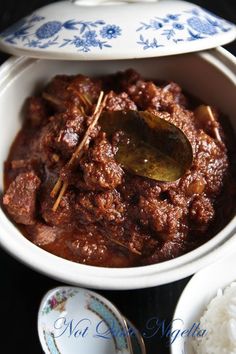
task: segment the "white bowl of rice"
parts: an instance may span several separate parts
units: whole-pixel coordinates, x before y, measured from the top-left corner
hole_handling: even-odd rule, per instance
[[[198,272],[190,281],[185,288],[179,300],[173,317],[172,330],[170,335],[171,349],[171,354],[236,354],[236,254],[235,251],[230,256]],[[232,247],[232,250],[236,248]]]

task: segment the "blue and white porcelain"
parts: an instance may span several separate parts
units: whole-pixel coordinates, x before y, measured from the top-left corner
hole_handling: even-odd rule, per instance
[[[234,25],[198,6],[184,1],[152,1],[148,0],[136,1],[129,0],[108,2],[104,0],[78,0],[76,1],[63,1],[54,3],[44,7],[15,24],[0,34],[0,49],[13,54],[52,59],[67,59],[71,60],[88,59],[94,60],[136,58],[162,56],[197,51],[211,48],[228,43],[236,38],[236,30]]]
[[[140,335],[136,328],[124,318],[115,306],[102,296],[94,292],[81,288],[63,286],[51,290],[43,297],[38,314],[38,332],[41,344],[45,354],[75,354],[79,353],[88,354],[94,353],[99,354],[144,354],[146,353],[144,344]]]

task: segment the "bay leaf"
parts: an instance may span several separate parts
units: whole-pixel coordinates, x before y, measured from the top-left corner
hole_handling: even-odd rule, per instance
[[[99,124],[105,133],[111,138],[116,131],[122,131],[121,137],[118,141],[117,146],[116,160],[121,164],[123,168],[137,175],[150,178],[158,181],[171,182],[176,180],[183,176],[187,170],[191,167],[193,156],[191,144],[184,133],[173,124],[147,111],[114,111],[103,112],[99,120]]]

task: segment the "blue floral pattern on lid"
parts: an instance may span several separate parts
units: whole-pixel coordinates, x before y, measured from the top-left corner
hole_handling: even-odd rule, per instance
[[[16,45],[19,42],[23,43],[24,47],[44,49],[53,46],[60,48],[70,45],[75,47],[77,51],[89,52],[93,47],[97,47],[100,49],[113,47],[110,42],[120,36],[121,36],[122,32],[121,28],[117,25],[113,24],[107,24],[104,20],[88,21],[78,21],[71,19],[63,23],[59,21],[47,21],[42,24],[35,30],[35,26],[36,22],[42,22],[45,18],[45,17],[34,15],[20,21],[5,31],[1,33],[1,37],[3,37],[5,42]],[[61,35],[62,30],[67,30],[73,33],[73,37],[66,38]]]
[[[189,5],[177,13],[169,13],[144,19],[140,22],[135,19],[128,24],[122,20],[112,21],[100,19],[84,21],[78,18],[66,18],[64,22],[38,14],[34,14],[18,22],[0,34],[0,41],[12,47],[24,49],[28,48],[44,50],[50,48],[51,52],[67,52],[66,48],[68,48],[68,52],[94,52],[111,53],[124,48],[124,51],[136,51],[136,55],[146,56],[141,52],[153,49],[158,56],[158,49],[163,52],[167,51],[171,48],[172,53],[178,52],[178,48],[187,43],[191,45],[191,41],[209,40],[215,36],[224,34],[230,31],[233,32],[234,25],[199,7]],[[125,43],[129,43],[128,47],[124,47]]]
[[[139,35],[137,42],[137,44],[142,46],[144,50],[166,46],[170,41],[176,44],[180,42],[187,42],[207,38],[207,37],[216,35],[223,32],[228,32],[232,27],[229,22],[225,21],[205,10],[199,8],[195,8],[191,10],[176,14],[168,14],[165,18],[155,17],[146,22],[141,22],[136,31]]]
[[[62,23],[59,21],[50,21],[45,23],[39,27],[35,33],[36,37],[40,39],[44,39],[49,38],[53,36],[59,32],[63,27],[66,29],[71,30],[75,30],[77,29],[76,24],[77,26],[78,22],[71,20]]]

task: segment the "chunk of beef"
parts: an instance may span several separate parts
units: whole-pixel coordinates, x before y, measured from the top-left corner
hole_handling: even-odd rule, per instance
[[[111,190],[117,187],[122,182],[123,171],[119,164],[115,160],[112,145],[107,141],[105,133],[100,133],[97,138],[96,138],[92,147],[91,146],[85,155],[81,160],[80,164],[83,174],[84,180],[88,188],[92,190]]]
[[[222,188],[225,175],[228,168],[228,160],[225,146],[212,138],[200,130],[198,133],[195,145],[194,147],[195,151],[195,156],[192,167],[192,171],[196,170],[201,178],[201,175],[205,183],[204,191],[208,196],[212,196],[216,197],[220,192]],[[184,176],[183,178],[183,184],[184,182]]]
[[[120,194],[115,190],[98,193],[90,192],[84,193],[80,193],[77,198],[75,207],[77,216],[80,223],[87,224],[97,222],[113,223],[118,224],[123,222],[126,209],[125,205],[122,200]]]
[[[14,170],[22,169],[26,169],[32,167],[32,161],[30,160],[25,160],[21,159],[23,160],[12,160],[11,163],[11,168]]]
[[[56,111],[61,112],[65,111],[72,104],[79,106],[84,106],[85,103],[81,97],[81,95],[86,95],[86,98],[93,104],[98,98],[99,94],[101,90],[101,84],[100,80],[90,78],[82,75],[70,76],[59,75],[54,78],[48,85],[44,91],[43,96],[53,107]]]
[[[108,95],[108,97],[106,103],[106,110],[111,111],[119,111],[132,110],[136,110],[137,108],[135,104],[129,97],[127,94],[128,93],[123,92],[119,94],[114,93],[114,91],[111,91]]]
[[[62,119],[65,123],[63,127],[59,130],[55,139],[55,145],[58,150],[66,157],[70,157],[74,151],[80,139],[81,139],[84,132],[85,127],[84,122],[84,117],[80,114],[72,114],[68,112],[64,114]]]
[[[127,244],[128,247],[133,254],[142,255],[140,256],[146,257],[150,255],[156,250],[160,243],[157,239],[152,237],[150,230],[144,230],[140,225],[135,222],[131,222],[129,218],[127,218],[125,222],[125,234],[123,238],[122,243]]]
[[[103,266],[105,263],[107,267],[120,267],[129,266],[134,263],[137,256],[133,254],[127,250],[114,244],[114,243],[109,241],[109,238],[103,236],[100,232],[100,230],[89,227],[87,233],[83,229],[78,232],[79,233],[74,235],[74,239],[70,244],[69,242],[69,247],[75,259],[81,263],[83,263],[98,266]]]
[[[50,244],[55,241],[58,236],[59,236],[61,232],[59,228],[52,226],[47,225],[39,222],[38,222],[33,226],[29,226],[27,227],[27,231],[30,236],[30,239],[37,245],[41,247]]]
[[[59,206],[56,211],[52,210],[55,200],[50,195],[50,191],[45,190],[40,197],[41,211],[41,215],[45,222],[50,225],[61,226],[65,226],[69,227],[69,224],[75,223],[74,213],[75,199],[75,193],[69,189],[62,198]]]
[[[165,96],[165,92],[169,92],[172,94],[172,98],[176,104],[181,105],[179,106],[187,107],[188,105],[188,101],[186,97],[182,92],[182,90],[180,86],[177,83],[173,82],[169,82],[169,83],[162,87],[163,99],[162,104],[164,104]],[[171,96],[167,95],[167,99]],[[168,105],[169,101],[166,101],[167,105]]]
[[[182,107],[172,102],[166,108],[165,116],[163,116],[163,118],[176,126],[184,132],[191,144],[193,149],[193,153],[195,153],[195,142],[197,134],[197,133],[195,125],[195,120],[193,112]],[[160,112],[156,112],[156,113],[159,117]]]
[[[138,213],[138,217],[142,225],[147,226],[154,230],[162,239],[166,240],[173,237],[179,230],[180,223],[184,223],[184,211],[180,206],[175,206],[167,201],[158,200],[153,198],[148,199],[140,197]]]
[[[46,122],[48,118],[48,110],[45,101],[40,97],[29,97],[26,102],[26,114],[27,124],[28,122],[34,127],[36,127],[41,125],[41,124]]]
[[[126,91],[127,87],[128,87],[135,84],[141,79],[141,75],[136,71],[132,69],[127,69],[126,71],[120,72],[116,75],[116,80],[114,81],[118,82],[119,85],[121,89],[121,91]]]
[[[91,233],[85,233],[81,232],[77,235],[76,239],[71,242],[69,247],[72,251],[76,257],[81,263],[94,264],[100,264],[105,261],[109,258],[109,250],[107,244],[107,240],[99,234],[98,230],[95,235]]]
[[[114,74],[102,77],[103,88],[107,91],[111,91],[112,90],[118,93],[126,91],[128,87],[135,84],[141,77],[139,73],[132,69],[128,69],[128,70]]]
[[[213,203],[209,200],[211,199],[207,198],[203,195],[198,195],[200,196],[195,196],[190,206],[189,214],[190,218],[190,220],[194,222],[194,226],[193,228],[197,229],[200,231],[205,231],[205,230],[209,223],[213,218],[215,213],[214,210]]]
[[[134,84],[127,87],[127,92],[131,98],[137,105],[140,109],[144,110],[149,109],[153,109],[158,111],[168,111],[170,106],[176,105],[180,106],[187,106],[187,101],[184,95],[182,94],[181,89],[178,85],[172,82],[162,87],[157,85],[153,82],[149,81],[139,80]]]
[[[17,176],[15,180],[11,183],[5,194],[3,198],[3,203],[7,211],[15,222],[27,225],[31,225],[35,223],[36,205],[36,197],[40,184],[40,180],[32,170],[31,172],[22,173]]]
[[[70,97],[70,93],[68,92],[67,88],[72,80],[73,78],[72,76],[62,75],[57,75],[52,79],[46,87],[42,94],[43,96],[47,101],[56,111],[61,112],[65,111],[67,106],[67,101]]]
[[[80,75],[76,75],[70,83],[68,87],[67,86],[67,91],[72,95],[72,99],[74,99],[77,97],[77,93],[87,96],[85,97],[92,103],[96,102],[98,98],[101,91],[101,82],[99,79],[91,78],[86,76]]]
[[[156,86],[153,82],[147,82],[142,80],[138,80],[136,84],[132,85],[127,88],[127,92],[131,98],[135,103],[139,109],[144,110],[148,108],[159,109],[160,105],[159,103],[160,99],[160,97],[161,89]]]
[[[123,198],[132,205],[138,203],[140,195],[141,196],[145,198],[158,198],[161,192],[161,188],[157,182],[153,180],[139,176],[137,176],[130,174],[126,173],[125,178],[122,184],[119,188]]]
[[[71,156],[83,135],[85,127],[84,118],[81,114],[72,110],[67,110],[66,112],[58,114],[50,118],[48,124],[42,128],[39,134],[39,138],[35,142],[35,149],[38,149],[42,160],[48,165],[55,163],[55,153],[59,153],[62,157],[67,159]]]
[[[162,246],[156,248],[151,256],[145,258],[145,264],[150,264],[162,262],[166,260],[169,260],[177,257],[181,255],[185,252],[186,252],[186,232],[181,231],[179,232],[173,236],[173,239],[170,239],[163,243]]]

